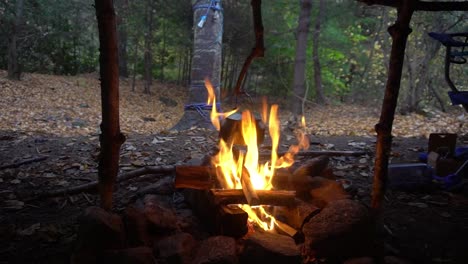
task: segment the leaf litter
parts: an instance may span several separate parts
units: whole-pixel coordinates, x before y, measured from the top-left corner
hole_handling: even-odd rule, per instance
[[[36,74],[26,74],[21,82],[6,80],[4,71],[0,71],[0,107],[3,111],[0,116],[0,138],[9,144],[0,144],[1,164],[10,161],[31,158],[40,153],[51,153],[48,161],[30,164],[17,169],[0,171],[0,186],[16,190],[0,192],[0,197],[4,200],[1,209],[16,212],[22,212],[42,206],[25,203],[17,192],[57,188],[79,184],[95,179],[97,174],[97,159],[99,152],[98,134],[101,113],[99,80],[96,74],[76,76],[56,76]],[[168,130],[182,117],[186,94],[186,88],[154,82],[151,96],[141,93],[142,83],[137,82],[137,92],[132,92],[128,80],[121,80],[121,115],[120,119],[121,129],[128,137],[121,150],[120,171],[129,171],[149,165],[179,164],[183,161],[202,159],[217,139],[216,133],[198,129],[192,129],[183,133],[169,133]],[[375,144],[374,124],[378,122],[378,110],[359,106],[347,105],[329,105],[306,108],[307,131],[312,139],[337,136],[346,138],[335,142],[324,142],[315,148],[327,150],[336,149],[374,150]],[[409,137],[424,138],[433,132],[467,133],[468,127],[467,117],[457,114],[436,113],[428,117],[416,114],[396,116],[393,134],[398,137]],[[369,156],[356,157],[333,157],[335,176],[341,181],[346,180],[350,188],[355,190],[355,198],[369,200],[373,158]],[[440,218],[458,221],[451,208],[442,208],[439,212],[416,195],[400,200],[398,192],[390,192],[386,197],[399,205],[407,205],[409,211],[420,210],[426,213],[433,209]],[[62,217],[71,218],[66,209],[74,208],[76,214],[97,200],[96,196],[83,194],[54,199],[55,207],[64,212]],[[17,229],[18,236],[32,236],[36,234],[51,233],[53,237],[45,240],[54,241],[60,233],[62,223],[51,224],[44,228],[37,222],[31,224],[29,219]],[[137,180],[117,190],[119,198],[132,197],[145,183]],[[409,152],[416,156],[422,147],[402,145],[394,159],[408,159]],[[166,107],[159,100],[160,96],[173,98],[177,103],[177,107]],[[398,213],[386,217],[405,225],[404,218]],[[289,112],[281,111],[280,120],[288,120]],[[286,132],[284,140],[293,141],[294,137]],[[125,199],[117,199],[118,206],[122,206]],[[394,228],[395,236],[402,236],[398,229]],[[16,153],[10,153],[14,145]],[[436,195],[435,200],[443,199]],[[48,217],[61,217],[53,214]],[[283,146],[289,148],[290,142]],[[63,233],[70,236],[70,231]]]

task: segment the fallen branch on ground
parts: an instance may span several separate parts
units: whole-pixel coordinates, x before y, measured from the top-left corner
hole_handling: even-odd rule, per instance
[[[37,162],[45,160],[49,157],[47,156],[41,156],[43,157],[39,157],[27,159],[19,162],[14,163],[1,166],[0,165],[0,170],[11,168],[16,168],[22,165],[29,164],[35,162]]]
[[[40,193],[35,196],[35,199],[51,197],[76,194],[84,192],[96,191],[98,185],[98,181],[93,181],[88,183],[76,186],[58,189]],[[124,181],[140,176],[150,174],[164,174],[173,173],[175,170],[175,166],[148,166],[125,173],[120,174],[117,178],[116,182],[120,182]]]

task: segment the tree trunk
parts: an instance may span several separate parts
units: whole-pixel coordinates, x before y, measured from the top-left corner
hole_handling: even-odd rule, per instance
[[[422,99],[424,87],[428,87],[430,77],[428,68],[431,62],[435,57],[437,55],[441,45],[440,42],[431,40],[425,33],[421,39],[416,41],[415,42],[413,49],[420,49],[423,44],[426,46],[423,58],[419,60],[415,59],[410,60],[411,55],[407,54],[408,61],[407,63],[409,79],[408,90],[405,103],[402,110],[405,113],[418,112],[421,107],[420,103]],[[434,31],[439,33],[442,29],[442,24],[440,23],[440,19],[437,19],[438,22],[433,25]]]
[[[235,59],[232,64],[230,68],[230,72],[229,85],[228,87],[234,87],[237,74],[240,62],[240,60],[238,56],[235,56]],[[234,55],[233,56],[234,58]]]
[[[128,70],[128,59],[127,48],[128,38],[126,22],[126,16],[128,8],[128,0],[120,0],[117,1],[119,14],[117,18],[118,45],[119,59],[119,75],[122,77],[129,77]]]
[[[176,83],[177,85],[181,85],[182,81],[181,83],[182,75],[182,66],[183,68],[182,61],[182,53],[179,51],[177,55],[178,57],[178,68],[177,81]]]
[[[145,40],[144,63],[144,94],[148,94],[152,93],[150,89],[152,84],[152,48],[153,14],[153,7],[152,0],[148,0],[147,5],[147,15],[146,19],[147,27],[147,31],[145,35]]]
[[[306,99],[305,88],[305,81],[306,75],[305,71],[306,67],[306,57],[307,43],[308,33],[310,25],[310,19],[312,3],[312,0],[301,0],[299,5],[301,5],[299,18],[297,31],[296,52],[294,70],[293,93],[291,101],[291,110],[296,119],[300,121],[300,117],[304,115],[302,107],[302,102]]]
[[[119,85],[118,50],[115,15],[112,0],[95,0],[95,5],[99,31],[100,47],[100,68],[101,86],[102,116],[100,142],[101,149],[98,168],[99,184],[99,190],[102,208],[108,210],[112,210],[113,200],[113,192],[118,172],[119,165],[119,153],[120,147],[125,140],[125,136],[120,132],[119,119]]]
[[[18,36],[20,28],[20,23],[21,23],[24,6],[23,0],[17,0],[15,6],[15,20],[13,24],[12,30],[9,41],[8,52],[8,73],[7,77],[10,79],[20,80],[20,75],[21,75],[18,58]]]
[[[139,41],[137,36],[139,35],[137,34],[135,34],[135,44],[133,58],[133,64],[132,81],[132,92],[135,92],[136,80],[137,67],[138,57]]]
[[[314,69],[314,80],[316,95],[316,102],[320,104],[326,104],[327,100],[324,94],[322,80],[321,72],[321,68],[319,56],[319,40],[321,28],[321,23],[322,23],[325,11],[325,0],[319,0],[319,7],[318,12],[315,23],[315,27],[313,35],[313,48],[312,52]]]
[[[188,52],[186,48],[184,51],[183,63],[182,78],[181,86],[182,84],[183,86],[187,85],[187,84],[186,79],[187,81],[187,72],[188,58],[187,54]]]
[[[374,170],[371,206],[375,214],[379,215],[382,208],[383,199],[388,175],[388,163],[391,150],[392,137],[391,135],[393,122],[398,99],[399,92],[406,46],[408,36],[411,32],[409,25],[414,10],[413,1],[402,1],[398,9],[396,22],[388,29],[392,39],[392,46],[390,55],[389,70],[386,85],[384,99],[379,122],[375,127],[377,134],[376,154]]]
[[[188,129],[194,126],[199,127],[212,128],[210,120],[201,115],[194,106],[206,104],[208,95],[204,83],[205,78],[209,79],[213,85],[217,99],[219,103],[219,93],[221,66],[223,15],[222,11],[213,8],[207,9],[206,7],[210,6],[211,0],[193,0],[194,24],[194,46],[191,70],[188,102],[183,116],[179,122],[171,129],[178,130]],[[220,2],[216,1],[216,7],[221,9]],[[207,15],[205,22],[203,23],[202,17]],[[209,110],[205,109],[203,111],[209,115]]]
[[[160,81],[163,82],[164,82],[165,77],[164,74],[165,61],[166,45],[166,36],[167,32],[166,27],[167,27],[166,23],[163,23],[162,28],[162,49],[160,53]]]

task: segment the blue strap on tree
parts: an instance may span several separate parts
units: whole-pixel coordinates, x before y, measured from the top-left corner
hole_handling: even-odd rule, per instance
[[[213,106],[205,103],[195,103],[193,104],[188,104],[184,106],[184,111],[189,110],[194,110],[198,112],[205,120],[211,122],[210,117],[206,112],[207,111],[211,111]],[[219,102],[216,103],[216,108],[218,112],[222,112],[221,107],[221,103]],[[205,87],[205,85],[203,84],[192,84],[191,87]]]
[[[210,117],[209,116],[205,111],[211,111],[213,106],[214,105],[209,105],[205,103],[198,103],[196,104],[189,104],[184,106],[184,110],[196,110],[205,120],[210,121]],[[216,108],[219,113],[221,110],[221,105],[220,103],[216,103]]]
[[[201,5],[197,5],[193,6],[193,10],[200,9],[207,9],[205,14],[201,16],[199,23],[196,25],[200,28],[202,28],[207,19],[208,15],[210,10],[218,11],[222,11],[222,9],[219,4],[220,0],[211,0],[209,5],[205,4]]]

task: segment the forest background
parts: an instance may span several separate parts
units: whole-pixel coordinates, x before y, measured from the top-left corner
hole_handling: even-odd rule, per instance
[[[320,104],[327,102],[333,104],[345,103],[380,106],[386,78],[391,40],[386,28],[395,20],[396,10],[384,7],[368,7],[355,1],[337,1],[313,0],[312,5],[311,24],[308,36],[306,72],[307,99]],[[13,59],[18,65],[18,78],[21,72],[32,72],[59,75],[75,75],[98,71],[99,45],[93,1],[17,0],[2,0],[0,7],[0,69],[6,69]],[[192,4],[190,0],[171,1],[151,0],[139,1],[115,0],[118,19],[120,76],[129,78],[133,92],[151,93],[151,83],[153,79],[186,87],[190,82],[190,72],[193,44],[192,26],[193,22]],[[402,114],[413,112],[422,113],[432,109],[447,110],[450,104],[446,92],[448,88],[443,75],[444,47],[428,36],[428,32],[456,32],[467,31],[468,19],[464,12],[426,12],[415,15],[412,24],[413,31],[409,37],[401,88],[399,110]],[[292,96],[298,18],[300,9],[299,1],[280,0],[263,3],[266,56],[253,62],[243,86],[250,94],[286,97]],[[224,0],[222,4],[224,9],[224,20],[221,94],[223,98],[232,94],[240,70],[255,41],[251,13],[250,1]],[[467,76],[468,68],[456,64],[452,69],[452,75],[457,87],[463,90],[467,85],[462,76]],[[314,82],[314,73],[320,70],[321,83]],[[144,88],[135,85],[136,80],[144,79]],[[325,93],[326,101],[316,95],[321,89]],[[12,39],[17,43],[12,55]],[[313,56],[315,48],[319,56]]]

